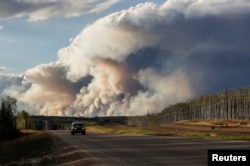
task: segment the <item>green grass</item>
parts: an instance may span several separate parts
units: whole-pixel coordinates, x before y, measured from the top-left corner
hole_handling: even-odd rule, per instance
[[[10,162],[17,161],[21,161],[21,159],[26,159],[34,157],[40,157],[45,154],[50,152],[52,144],[52,139],[49,133],[45,132],[38,132],[23,136],[22,137],[15,140],[7,141],[1,141],[0,148],[0,165],[3,164]]]

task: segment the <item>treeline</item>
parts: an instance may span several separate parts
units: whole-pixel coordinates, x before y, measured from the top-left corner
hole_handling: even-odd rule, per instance
[[[69,130],[72,122],[76,121],[80,121],[84,122],[86,126],[97,125],[126,125],[128,117],[122,116],[118,116],[98,117],[94,117],[90,118],[82,117],[70,117],[50,116],[44,116],[38,115],[40,116],[31,116],[31,120],[29,124],[29,129],[36,130]]]
[[[197,98],[184,102],[175,104],[168,107],[164,109],[159,113],[149,113],[143,116],[134,116],[102,117],[85,118],[83,117],[59,117],[37,116],[32,116],[32,120],[30,128],[35,129],[50,129],[54,130],[61,129],[68,129],[72,121],[85,121],[87,125],[97,124],[102,125],[124,125],[144,127],[151,126],[156,126],[168,124],[186,120],[217,120],[221,119],[228,120],[250,120],[250,87],[245,88],[240,88],[228,90],[212,95],[201,96]]]
[[[154,126],[168,124],[180,121],[189,120],[216,120],[220,119],[231,120],[250,120],[250,86],[245,88],[240,88],[228,90],[228,89],[220,93],[214,95],[210,95],[202,96],[192,100],[185,102],[176,104],[168,107],[163,110],[157,114],[150,114],[142,116],[129,117],[128,121],[128,125],[135,126]]]

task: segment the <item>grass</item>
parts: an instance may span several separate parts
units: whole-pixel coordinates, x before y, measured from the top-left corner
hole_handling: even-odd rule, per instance
[[[143,128],[132,127],[118,126],[89,126],[88,129],[89,131],[101,133],[109,133],[126,134],[132,134],[149,135],[157,135],[157,133],[156,132],[149,129]]]
[[[249,132],[245,131],[244,133],[237,132],[237,129],[233,129],[236,127],[241,127],[245,128],[249,125],[247,121],[243,121],[221,120],[214,120],[212,121],[188,121],[177,123],[178,124],[178,128],[174,129],[171,127],[164,126],[159,129],[159,127],[140,128],[138,127],[116,126],[89,126],[88,129],[89,131],[103,133],[108,133],[131,134],[149,135],[162,136],[174,136],[192,138],[210,139],[227,140],[243,140],[250,141],[250,129]],[[195,126],[205,126],[208,128],[201,130],[194,130]],[[222,128],[218,129],[211,130],[211,125],[217,125]],[[225,129],[231,128],[233,130],[231,132],[225,131],[223,128],[227,128]],[[185,128],[183,128],[179,126],[183,126]],[[189,126],[191,127],[186,127]]]
[[[120,129],[122,130],[117,129],[116,128],[115,133],[124,134],[133,134],[148,135],[156,135],[156,132],[153,131],[148,129],[142,128],[127,128],[123,129]]]
[[[193,133],[188,133],[184,136],[188,138],[193,138],[210,139],[227,140],[241,140],[250,141],[250,136],[246,135],[231,135],[219,133],[213,132],[191,132]]]
[[[250,123],[246,120],[226,120],[220,119],[218,120],[204,120],[200,121],[198,120],[188,121],[184,121],[178,122],[176,123],[180,123],[190,125],[216,125],[226,127],[248,127],[248,123]]]
[[[22,159],[23,160],[30,158],[37,157],[41,157],[46,154],[50,152],[52,144],[52,139],[49,133],[47,132],[33,132],[35,133],[24,134],[19,138],[14,140],[6,141],[1,141],[0,146],[0,165],[3,164],[15,161],[20,163]]]

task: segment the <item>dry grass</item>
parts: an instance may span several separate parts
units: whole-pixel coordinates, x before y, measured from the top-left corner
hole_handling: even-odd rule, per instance
[[[206,125],[216,125],[224,127],[250,127],[250,121],[246,120],[204,120],[202,121],[186,121],[178,122],[177,124],[194,125],[201,125],[199,126]]]
[[[224,120],[213,120],[209,121],[184,121],[173,124],[166,125],[162,126],[153,126],[145,128],[134,127],[120,126],[97,126],[91,127],[88,129],[95,132],[110,133],[120,133],[139,134],[148,135],[171,136],[190,137],[201,138],[220,139],[243,140],[250,140],[250,132],[249,121]]]
[[[28,133],[23,133],[18,139],[6,141],[1,141],[0,148],[0,165],[3,164],[11,163],[13,165],[23,164],[29,162],[28,159],[33,158],[41,158],[51,152],[52,139],[51,138],[49,133],[45,132],[32,132]]]
[[[58,137],[54,135],[49,132],[26,132],[23,136],[15,140],[9,141],[1,141],[0,148],[0,166],[41,166],[55,166],[59,165],[66,166],[89,165],[93,162],[89,160],[83,152],[77,148],[63,141]]]

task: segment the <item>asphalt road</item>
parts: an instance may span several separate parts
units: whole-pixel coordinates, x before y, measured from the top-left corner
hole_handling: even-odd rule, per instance
[[[250,142],[244,141],[229,141],[207,140],[199,139],[181,138],[161,136],[145,136],[131,135],[109,134],[105,134],[87,133],[87,135],[76,134],[72,136],[69,131],[51,131],[65,141],[69,143],[73,146],[77,146],[79,148],[86,154],[88,158],[94,161],[96,165],[119,166],[164,166],[168,165],[171,166],[207,166],[207,149],[246,149],[250,150]]]

